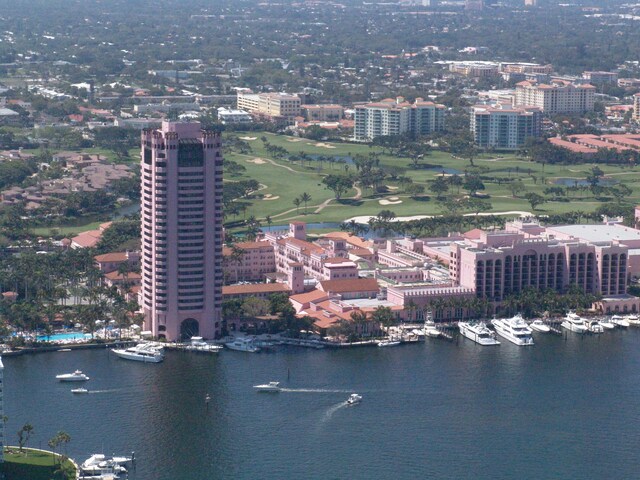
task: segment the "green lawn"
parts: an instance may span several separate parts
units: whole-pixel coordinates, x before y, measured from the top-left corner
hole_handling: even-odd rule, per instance
[[[17,447],[10,447],[11,453],[5,452],[5,460],[0,470],[4,473],[6,480],[49,480],[57,478],[63,479],[63,476],[54,476],[54,472],[60,468],[59,461],[52,453],[36,450],[28,449],[24,448],[24,453],[19,453]],[[66,464],[72,466],[71,462],[67,459]]]
[[[105,220],[87,223],[82,225],[70,226],[65,226],[39,227],[31,229],[34,234],[40,236],[50,236],[55,233],[57,235],[63,235],[67,237],[75,236],[81,232],[98,229],[100,224],[110,220],[106,219]]]

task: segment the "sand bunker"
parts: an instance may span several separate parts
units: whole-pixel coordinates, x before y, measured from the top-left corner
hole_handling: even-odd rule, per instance
[[[399,188],[398,186],[394,186],[386,185],[386,188],[393,191],[398,190]]]
[[[379,200],[379,204],[382,205],[395,205],[403,203],[403,201],[401,200],[393,200],[381,199],[383,200]],[[396,198],[398,197],[393,197]]]
[[[246,136],[248,137],[239,137],[239,139],[247,141],[252,141],[257,139],[257,137],[250,137]]]
[[[253,159],[247,159],[246,161],[250,163],[258,164],[258,165],[267,163],[266,161],[260,158],[255,158]]]
[[[287,141],[292,142],[299,142],[303,141],[303,139],[297,138],[287,138]]]
[[[312,143],[308,143],[308,145],[316,146],[317,147],[331,149],[335,149],[336,147],[332,145],[325,143],[322,142],[314,144]]]
[[[276,200],[280,198],[279,196],[274,196],[271,194],[265,194],[263,198],[261,199],[264,201]]]

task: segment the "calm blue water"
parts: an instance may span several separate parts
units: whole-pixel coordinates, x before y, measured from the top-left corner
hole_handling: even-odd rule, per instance
[[[558,178],[554,183],[558,185],[569,186],[586,186],[591,185],[589,181],[585,179],[563,178]],[[598,182],[598,186],[609,186],[614,185],[619,182],[615,179],[607,178],[600,178]]]
[[[39,335],[37,338],[38,341],[47,341],[45,342],[64,340],[73,340],[91,338],[91,334],[86,334],[79,332],[72,333],[64,333],[49,335],[50,336],[44,335]]]
[[[5,411],[9,418],[6,436],[15,443],[15,433],[27,420],[36,428],[30,446],[43,446],[61,428],[73,436],[68,453],[81,459],[93,452],[122,453],[136,450],[137,468],[130,478],[142,480],[275,479],[418,479],[629,479],[638,477],[640,437],[640,330],[610,332],[599,336],[536,337],[537,345],[528,349],[504,342],[498,347],[480,347],[463,338],[451,344],[437,339],[418,345],[338,351],[285,350],[267,355],[224,351],[218,357],[169,352],[163,364],[154,365],[123,361],[102,350],[72,352],[5,358]],[[92,378],[85,386],[98,393],[73,397],[69,386],[55,381],[54,375],[79,368]],[[292,390],[274,394],[256,394],[251,385],[277,379]],[[347,408],[343,402],[353,390],[365,396],[361,405]],[[213,396],[207,411],[203,398],[208,392]]]
[[[452,168],[436,167],[430,167],[432,168],[427,168],[423,170],[438,172],[436,173],[443,173],[453,175],[458,175],[464,173],[460,170]]]

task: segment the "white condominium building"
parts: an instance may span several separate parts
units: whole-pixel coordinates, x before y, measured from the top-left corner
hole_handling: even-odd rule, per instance
[[[483,148],[492,148],[498,150],[515,150],[522,146],[528,137],[537,137],[541,136],[542,114],[538,107],[515,107],[498,105],[494,107],[482,105],[473,107],[470,126],[476,145]]]
[[[535,106],[541,108],[544,113],[549,115],[565,113],[582,113],[594,110],[595,87],[589,84],[575,85],[569,82],[560,80],[555,80],[548,84],[543,84],[530,81],[524,81],[517,84],[516,87],[515,106]]]
[[[245,91],[239,90],[237,96],[237,108],[248,112],[274,120],[282,119],[290,121],[301,114],[301,100],[298,96],[285,93],[261,93],[255,94],[249,90]]]
[[[375,103],[355,106],[355,113],[354,141],[368,141],[380,136],[403,135],[426,135],[443,129],[445,107],[419,98],[413,103],[407,102],[402,96],[395,99],[385,99]]]

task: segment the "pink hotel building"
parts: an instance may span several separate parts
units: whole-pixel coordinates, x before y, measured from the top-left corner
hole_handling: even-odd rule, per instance
[[[199,123],[163,122],[160,130],[147,129],[142,131],[141,160],[141,232],[142,244],[141,267],[142,279],[140,302],[145,318],[145,329],[151,331],[155,337],[171,340],[188,338],[197,334],[210,339],[220,335],[223,273],[222,268],[223,217],[222,210],[222,148],[219,134],[201,130]]]

